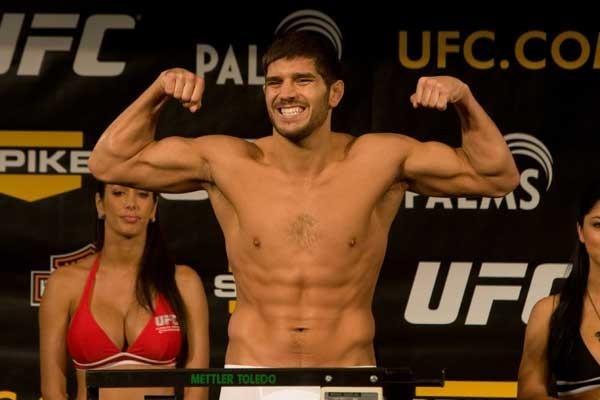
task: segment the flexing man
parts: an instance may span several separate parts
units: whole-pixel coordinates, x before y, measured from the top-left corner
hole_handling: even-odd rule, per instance
[[[438,142],[421,142],[402,134],[372,133],[355,136],[331,131],[331,112],[342,99],[344,87],[336,54],[325,38],[311,32],[294,32],[276,40],[264,57],[266,107],[273,126],[272,135],[250,142],[232,136],[210,135],[193,138],[169,137],[155,141],[156,122],[166,99],[173,97],[192,112],[199,110],[205,81],[184,69],[165,70],[104,132],[88,161],[91,172],[100,180],[164,192],[183,192],[206,189],[225,238],[228,259],[237,284],[237,307],[230,320],[226,363],[241,366],[296,367],[320,367],[376,365],[373,346],[374,324],[371,308],[376,281],[384,256],[389,230],[406,190],[431,195],[469,195],[502,196],[516,188],[519,173],[502,135],[463,81],[447,76],[421,78],[411,99],[413,107],[445,108],[451,103],[461,119],[462,147],[453,148]]]

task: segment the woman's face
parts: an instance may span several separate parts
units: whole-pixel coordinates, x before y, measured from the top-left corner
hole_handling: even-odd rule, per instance
[[[590,257],[590,264],[593,265],[600,266],[600,201],[597,201],[594,206],[584,218],[583,225],[578,227],[579,240],[584,244]]]
[[[156,208],[156,202],[154,196],[151,192],[113,184],[106,184],[103,198],[96,193],[96,205],[98,214],[100,218],[104,218],[106,231],[110,230],[119,235],[129,238],[135,237],[145,233],[148,223],[155,218]]]

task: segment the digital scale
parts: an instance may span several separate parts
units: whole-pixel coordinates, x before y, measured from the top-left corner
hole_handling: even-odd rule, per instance
[[[258,386],[262,387],[285,386],[307,386],[320,387],[320,400],[383,400],[383,388],[393,388],[397,400],[413,400],[416,386],[429,386],[442,387],[444,383],[444,370],[439,379],[415,379],[412,370],[408,368],[243,368],[197,369],[133,369],[86,370],[87,400],[99,400],[99,388],[169,387],[175,388],[175,396],[145,396],[149,400],[181,400],[184,387],[211,386],[223,387],[230,386]]]

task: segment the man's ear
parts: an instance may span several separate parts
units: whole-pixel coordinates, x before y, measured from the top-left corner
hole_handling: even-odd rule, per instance
[[[337,80],[337,81],[333,83],[330,87],[329,94],[329,105],[331,108],[335,108],[340,102],[344,94],[344,82],[341,80]]]

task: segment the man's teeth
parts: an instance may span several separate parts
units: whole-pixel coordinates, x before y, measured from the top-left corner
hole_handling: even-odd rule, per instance
[[[302,107],[296,106],[298,107],[291,107],[281,108],[280,111],[284,116],[291,116],[296,115],[300,113],[304,110]]]

